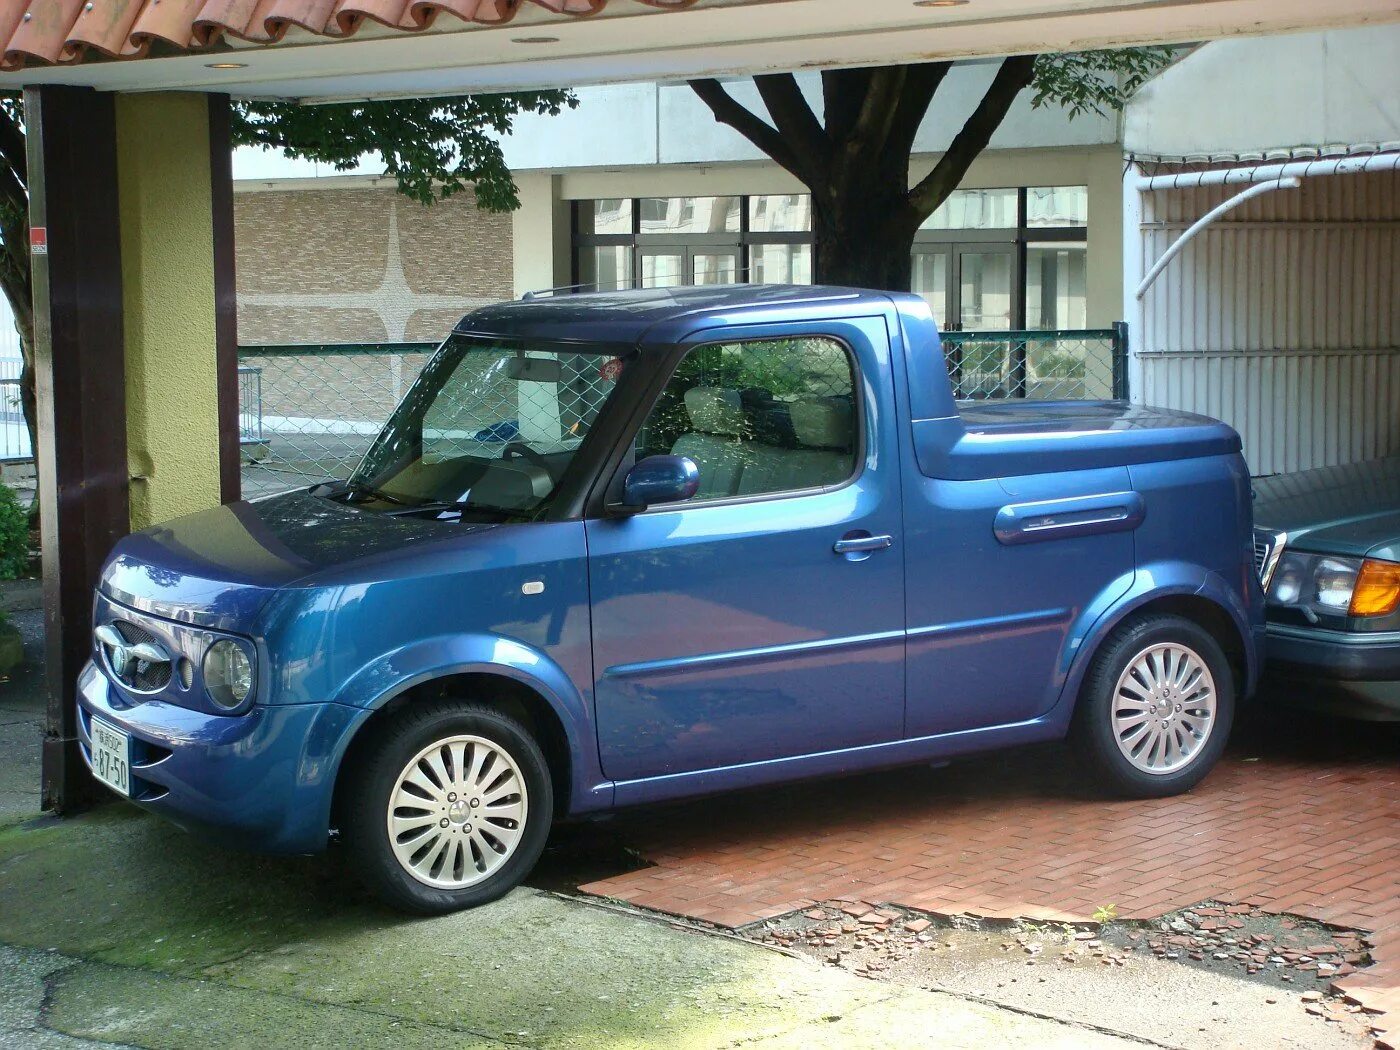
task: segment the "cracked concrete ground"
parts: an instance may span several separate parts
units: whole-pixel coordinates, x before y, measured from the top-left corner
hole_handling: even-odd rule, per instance
[[[409,919],[383,910],[345,886],[329,860],[258,860],[202,845],[146,816],[111,807],[68,822],[16,825],[0,832],[0,963],[0,1042],[7,1046],[64,1046],[61,1036],[132,1046],[165,1048],[256,1044],[268,1050],[369,1044],[556,1047],[909,1046],[976,1047],[1013,1044],[1098,1050],[1129,1046],[1127,1039],[946,994],[871,982],[732,937],[721,937],[537,890],[521,889],[487,908],[436,919]]]
[[[0,607],[19,630],[25,642],[26,661],[7,677],[0,675],[0,826],[35,816],[40,806],[38,763],[43,733],[44,701],[42,658],[42,613],[32,606],[38,592],[30,585],[17,593],[14,584],[5,584],[6,590],[0,592]]]

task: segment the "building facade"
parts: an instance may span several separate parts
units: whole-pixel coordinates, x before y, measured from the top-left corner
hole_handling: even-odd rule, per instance
[[[391,181],[370,174],[330,175],[276,158],[243,155],[235,169],[241,343],[378,342],[437,338],[463,312],[483,302],[550,287],[612,288],[743,282],[811,282],[811,205],[801,185],[712,115],[684,84],[636,84],[579,89],[580,106],[553,117],[522,117],[503,147],[520,189],[522,207],[510,216],[479,212],[466,193],[426,208],[394,194]],[[986,330],[1107,327],[1121,303],[1121,155],[1117,118],[1089,116],[1070,121],[1058,108],[1034,109],[1022,98],[955,194],[921,229],[913,258],[915,282],[947,329]],[[975,105],[997,64],[972,62],[953,70],[916,138],[912,178],[927,171]],[[729,89],[748,105],[759,105],[750,83],[736,82]],[[820,82],[813,74],[800,80],[816,105]]]

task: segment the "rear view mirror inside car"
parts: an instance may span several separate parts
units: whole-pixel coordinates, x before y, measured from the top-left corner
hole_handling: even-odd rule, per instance
[[[559,361],[555,359],[522,357],[511,358],[507,364],[507,375],[511,380],[547,383],[560,383],[562,373]]]

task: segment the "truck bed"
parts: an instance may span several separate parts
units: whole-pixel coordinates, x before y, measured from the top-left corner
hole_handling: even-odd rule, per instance
[[[1239,453],[1240,437],[1231,427],[1217,420],[1196,414],[1114,401],[1041,401],[1009,400],[958,402],[959,419],[921,421],[915,424],[915,440],[921,469],[926,475],[957,480],[1107,467]],[[957,437],[951,430],[965,431]]]

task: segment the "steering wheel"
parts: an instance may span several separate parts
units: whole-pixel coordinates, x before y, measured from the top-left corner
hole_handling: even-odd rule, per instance
[[[543,470],[553,480],[553,474],[549,462],[543,454],[524,442],[514,441],[506,444],[500,458],[504,460],[509,460],[517,457],[522,458]]]

